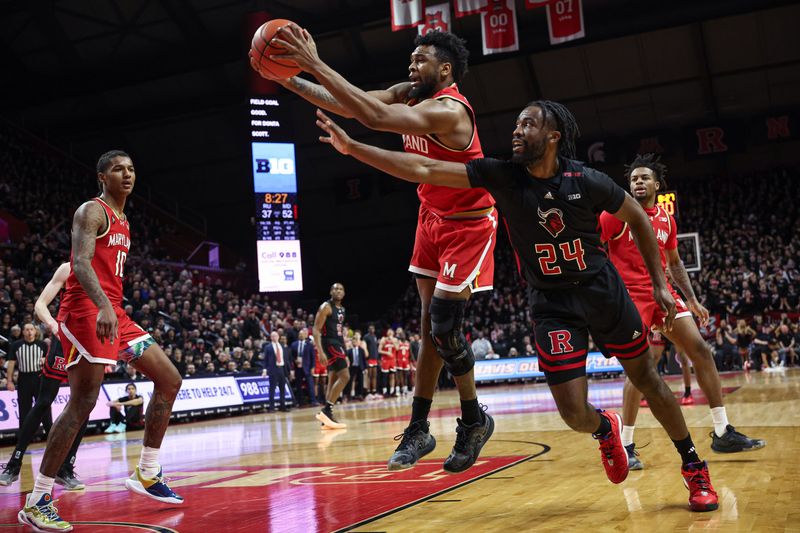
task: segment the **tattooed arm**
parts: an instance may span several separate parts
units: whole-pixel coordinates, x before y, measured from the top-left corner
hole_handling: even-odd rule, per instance
[[[73,269],[76,277],[87,295],[98,308],[96,332],[98,338],[102,343],[107,339],[112,342],[117,336],[118,320],[110,301],[102,289],[96,274],[91,265],[94,255],[97,236],[104,231],[108,222],[104,209],[97,202],[89,201],[80,206],[74,216],[72,230]]]
[[[690,279],[677,249],[665,250],[667,262],[667,268],[675,284],[687,300],[686,302],[687,306],[692,313],[699,318],[702,326],[707,326],[709,319],[709,312],[698,300],[693,290]]]

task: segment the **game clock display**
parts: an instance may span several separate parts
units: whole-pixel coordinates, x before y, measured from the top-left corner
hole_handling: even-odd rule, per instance
[[[298,217],[296,198],[296,193],[256,193],[257,235],[257,240],[294,240],[299,238]]]

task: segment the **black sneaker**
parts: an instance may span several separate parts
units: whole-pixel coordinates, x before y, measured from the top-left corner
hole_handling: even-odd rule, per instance
[[[408,469],[415,465],[417,461],[434,450],[436,445],[436,440],[429,432],[429,423],[426,421],[412,423],[406,428],[402,434],[396,436],[394,440],[402,440],[388,462],[387,469],[391,471]]]
[[[76,475],[71,465],[69,466],[63,466],[56,475],[55,482],[62,486],[67,490],[80,490],[85,488],[85,484]]]
[[[643,470],[643,464],[638,457],[639,455],[635,448],[635,443],[631,443],[630,445],[625,446],[628,458],[628,470]]]
[[[726,425],[726,432],[719,438],[713,430],[710,434],[712,440],[711,449],[718,453],[733,453],[745,451],[750,451],[762,448],[766,445],[766,441],[759,439],[752,439],[737,431],[730,425]]]
[[[453,473],[463,472],[474,464],[478,457],[482,448],[493,434],[495,424],[493,418],[488,414],[483,412],[484,420],[468,426],[463,423],[461,419],[457,419],[456,438],[456,442],[451,453],[445,461],[443,467],[446,472]]]
[[[21,464],[10,462],[5,464],[3,469],[0,473],[0,486],[7,486],[11,484],[19,478],[20,468],[21,470]]]

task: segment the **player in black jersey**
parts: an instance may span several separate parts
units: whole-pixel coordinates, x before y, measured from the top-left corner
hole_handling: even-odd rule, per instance
[[[672,439],[683,460],[682,473],[690,492],[690,507],[698,512],[717,509],[718,499],[710,483],[707,465],[698,456],[676,399],[655,371],[642,321],[621,280],[602,247],[598,227],[598,215],[605,210],[629,224],[653,283],[654,298],[666,315],[664,330],[670,330],[676,309],[661,267],[658,246],[649,220],[640,205],[606,175],[574,160],[577,125],[571,113],[563,105],[549,101],[530,102],[518,116],[512,138],[512,160],[478,159],[462,164],[435,160],[408,153],[391,152],[354,141],[320,110],[316,124],[329,135],[319,137],[322,142],[392,175],[408,181],[461,188],[482,186],[492,194],[503,217],[524,278],[527,282],[540,364],[563,420],[575,431],[590,433],[600,441],[601,459],[611,482],[620,483],[628,476],[628,460],[620,439],[621,420],[619,414],[598,410],[588,403],[588,385],[585,369],[589,333],[606,358],[615,355],[636,387],[646,395],[652,411]]]
[[[49,283],[45,287],[35,304],[35,312],[40,321],[52,332],[51,343],[42,370],[42,380],[35,404],[22,423],[17,438],[17,444],[11,458],[0,473],[0,485],[6,486],[18,479],[24,455],[40,424],[51,408],[61,385],[67,381],[64,356],[58,334],[58,324],[48,311],[48,306],[63,287],[70,272],[70,263],[64,263],[57,269]],[[65,460],[58,472],[55,481],[69,490],[83,489],[86,485],[75,475],[74,468],[76,453],[86,428],[87,420],[79,431]]]
[[[323,302],[320,306],[314,321],[313,334],[318,357],[322,365],[327,365],[329,374],[325,405],[316,417],[322,424],[324,428],[335,429],[345,429],[346,424],[338,422],[333,415],[333,407],[350,379],[348,360],[346,356],[343,332],[345,316],[345,308],[341,305],[345,294],[344,286],[340,283],[334,283],[330,290],[330,300]]]

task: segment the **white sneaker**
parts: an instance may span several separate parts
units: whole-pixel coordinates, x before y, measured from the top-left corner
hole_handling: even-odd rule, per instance
[[[122,433],[126,432],[126,424],[122,423],[118,423],[115,432],[118,433]]]
[[[118,432],[117,429],[118,424],[111,423],[109,426],[103,433],[110,434]]]

